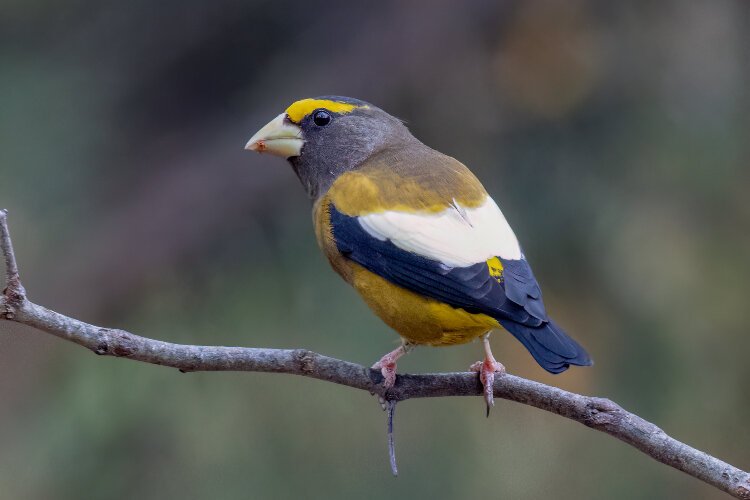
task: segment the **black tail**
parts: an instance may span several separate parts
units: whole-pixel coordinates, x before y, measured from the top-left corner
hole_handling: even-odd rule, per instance
[[[500,324],[522,343],[532,355],[537,362],[546,370],[555,374],[560,373],[568,369],[570,365],[589,366],[593,364],[589,354],[574,340],[570,337],[559,327],[551,321],[546,322],[538,327],[531,327],[507,320],[500,319]]]

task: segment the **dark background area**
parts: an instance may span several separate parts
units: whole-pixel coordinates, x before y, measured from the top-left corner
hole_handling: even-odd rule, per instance
[[[510,335],[493,335],[494,352],[510,372],[574,391],[609,397],[680,439],[746,469],[750,464],[750,334],[750,195],[750,3],[726,0],[609,2],[578,1],[368,2],[175,1],[153,2],[2,0],[0,4],[0,206],[8,208],[21,272],[31,300],[83,320],[180,343],[306,348],[367,365],[396,345],[396,337],[330,269],[316,248],[305,194],[285,161],[242,151],[251,134],[297,99],[333,93],[365,99],[406,120],[417,138],[469,165],[498,202],[521,240],[545,292],[548,311],[592,352],[597,365],[555,376],[545,373]],[[180,374],[175,370],[101,357],[28,328],[0,322],[0,495],[3,499],[154,498],[611,498],[720,498],[718,491],[642,455],[619,441],[535,409],[502,401],[488,420],[479,397],[410,401],[398,407],[396,435],[401,477],[391,478],[387,461],[384,414],[370,395],[317,381],[266,374]],[[478,343],[446,349],[418,349],[398,365],[409,372],[462,370],[482,355]]]

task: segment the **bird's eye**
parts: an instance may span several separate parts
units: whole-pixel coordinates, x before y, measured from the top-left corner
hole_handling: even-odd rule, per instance
[[[319,110],[314,113],[313,120],[316,125],[322,127],[328,125],[332,119],[331,114],[323,110]]]

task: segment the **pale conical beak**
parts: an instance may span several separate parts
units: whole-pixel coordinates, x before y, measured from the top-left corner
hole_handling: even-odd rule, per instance
[[[302,148],[304,144],[303,134],[301,128],[286,119],[286,114],[282,113],[258,131],[248,142],[245,147],[246,150],[255,151],[262,153],[268,153],[286,158],[296,156],[300,156]]]

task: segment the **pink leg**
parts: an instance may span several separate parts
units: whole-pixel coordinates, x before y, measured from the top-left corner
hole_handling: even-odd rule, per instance
[[[385,355],[371,367],[374,369],[380,369],[384,379],[384,388],[388,389],[394,386],[396,377],[396,361],[402,356],[408,352],[408,348],[404,343],[401,346]]]
[[[489,339],[489,333],[483,337],[483,342],[485,353],[485,357],[484,361],[479,361],[471,365],[470,370],[479,372],[480,376],[480,380],[484,389],[484,396],[487,407],[487,416],[489,416],[490,411],[494,404],[493,386],[496,373],[504,374],[506,370],[504,366],[495,360],[490,348]]]

